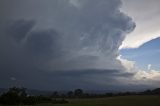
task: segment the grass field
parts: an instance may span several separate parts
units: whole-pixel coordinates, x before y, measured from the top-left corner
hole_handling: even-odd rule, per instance
[[[125,96],[123,97],[116,97],[104,98],[88,99],[75,99],[67,100],[70,102],[67,104],[47,104],[35,105],[38,106],[160,106],[160,96]]]

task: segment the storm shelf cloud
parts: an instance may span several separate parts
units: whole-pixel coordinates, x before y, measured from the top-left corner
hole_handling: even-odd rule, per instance
[[[0,3],[1,10],[0,11],[1,16],[0,21],[0,75],[1,81],[0,79],[1,86],[5,86],[5,87],[17,84],[31,88],[50,89],[59,89],[64,88],[69,89],[79,87],[90,89],[94,88],[98,90],[98,86],[104,89],[108,87],[122,86],[126,87],[130,84],[134,84],[133,78],[135,73],[127,71],[127,69],[117,57],[119,56],[119,48],[127,34],[133,31],[135,27],[135,24],[129,16],[120,11],[121,6],[122,4],[120,0],[44,0],[17,0],[11,1],[5,0],[1,0]]]

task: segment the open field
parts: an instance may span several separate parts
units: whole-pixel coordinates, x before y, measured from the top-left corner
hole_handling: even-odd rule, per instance
[[[160,106],[160,96],[125,96],[123,97],[116,97],[104,98],[88,99],[75,99],[67,100],[70,102],[67,104],[47,104],[35,105],[38,106]]]

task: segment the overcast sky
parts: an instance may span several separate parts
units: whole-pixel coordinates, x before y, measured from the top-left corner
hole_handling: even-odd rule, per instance
[[[133,40],[129,34],[133,34],[139,24],[140,20],[135,18],[138,14],[143,14],[129,7],[132,3],[134,8],[138,8],[136,4],[139,4],[138,1],[133,3],[119,0],[33,0],[16,0],[12,1],[6,0],[1,0],[0,3],[1,10],[0,11],[0,81],[0,87],[21,86],[29,88],[49,90],[56,89],[71,89],[80,88],[94,90],[114,89],[121,90],[125,89],[132,90],[148,87],[155,87],[159,81],[158,77],[160,76],[159,72],[155,70],[149,72],[136,68],[134,60],[129,60],[120,54],[120,48],[133,48],[137,47],[145,42],[143,41]],[[137,46],[136,42],[142,42]],[[151,65],[148,65],[149,69],[151,69]],[[129,44],[133,41],[133,45]],[[141,7],[143,11],[143,6],[141,6]],[[152,39],[148,38],[148,41]]]

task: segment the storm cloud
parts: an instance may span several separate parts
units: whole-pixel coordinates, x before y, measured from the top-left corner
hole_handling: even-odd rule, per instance
[[[64,88],[68,89],[73,87],[90,88],[96,87],[97,85],[105,88],[107,85],[116,86],[125,84],[127,83],[122,80],[131,78],[134,73],[128,73],[125,68],[117,58],[119,54],[119,48],[126,35],[135,28],[135,24],[132,19],[120,11],[121,4],[121,0],[49,0],[26,0],[17,0],[11,1],[5,0],[1,0],[0,5],[2,8],[0,11],[1,16],[0,21],[1,22],[0,29],[0,43],[1,41],[0,50],[0,75],[2,80],[0,80],[1,86],[10,86],[16,84],[32,88],[48,89],[57,88]],[[14,78],[14,81],[10,80]]]

